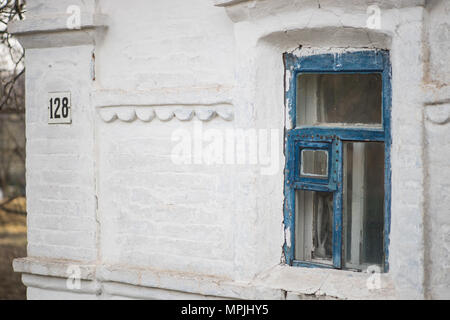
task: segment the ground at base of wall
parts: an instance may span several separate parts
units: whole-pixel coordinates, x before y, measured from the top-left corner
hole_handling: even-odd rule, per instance
[[[0,300],[22,300],[26,299],[26,287],[22,284],[21,279],[21,274],[15,273],[12,268],[12,261],[14,258],[26,255],[26,251],[25,246],[0,245]]]
[[[14,258],[26,256],[26,216],[13,213],[7,213],[0,209],[0,300],[21,300],[26,299],[26,287],[22,284],[21,274],[13,272],[12,262]]]

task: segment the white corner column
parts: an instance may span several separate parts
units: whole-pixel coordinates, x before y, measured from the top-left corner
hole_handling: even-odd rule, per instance
[[[28,298],[96,298],[91,276],[82,281],[82,290],[75,294],[65,278],[76,275],[80,265],[87,265],[97,260],[97,238],[94,145],[94,111],[91,107],[90,98],[95,79],[95,45],[104,29],[101,17],[96,14],[95,0],[86,1],[36,0],[27,5],[27,19],[10,24],[9,30],[22,44],[26,52],[26,147],[27,153],[26,168],[27,192],[28,258],[15,259],[14,266],[15,272],[22,272]],[[70,260],[69,268],[53,270],[50,264],[59,259]],[[51,285],[60,281],[58,292]]]

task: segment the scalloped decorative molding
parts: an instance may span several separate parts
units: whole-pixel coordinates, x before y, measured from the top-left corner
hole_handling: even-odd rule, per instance
[[[450,122],[450,103],[446,103],[444,104],[432,105],[426,106],[425,111],[426,119],[431,122],[438,125],[442,125],[446,124]]]
[[[202,121],[208,121],[216,117],[220,118],[227,121],[231,121],[234,117],[234,109],[231,98],[232,94],[232,87],[223,85],[212,85],[212,86],[196,88],[191,87],[181,88],[161,88],[145,91],[135,91],[103,90],[95,91],[92,96],[94,104],[102,121],[106,123],[110,123],[115,121],[130,122],[137,120],[145,122],[150,122],[156,118],[162,121],[169,121],[175,118],[181,121],[189,121],[196,118]]]
[[[146,106],[142,105],[132,106],[104,106],[97,109],[101,120],[106,123],[110,123],[118,120],[124,122],[132,122],[136,120],[139,120],[143,122],[150,122],[154,119],[157,118],[162,121],[169,121],[174,118],[176,118],[181,121],[187,121],[191,120],[195,117],[202,121],[208,121],[216,117],[222,118],[223,120],[230,121],[234,118],[233,106],[229,104],[220,104],[218,105],[207,105],[189,106],[185,105],[165,106]]]

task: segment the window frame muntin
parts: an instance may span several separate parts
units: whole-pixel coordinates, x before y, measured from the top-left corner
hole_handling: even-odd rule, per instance
[[[322,184],[328,184],[330,183],[332,167],[332,146],[331,142],[319,142],[321,143],[314,142],[310,142],[300,141],[296,140],[295,147],[296,157],[298,158],[298,162],[296,164],[296,170],[295,181],[300,182],[309,183],[307,182]],[[302,158],[301,153],[305,150],[319,150],[327,152],[327,175],[320,177],[321,176],[306,175],[302,176],[301,168],[302,166]]]
[[[383,268],[384,272],[389,272],[389,241],[391,213],[391,165],[390,161],[391,137],[391,107],[392,103],[391,80],[391,68],[388,50],[364,50],[357,51],[300,56],[290,53],[284,53],[285,75],[288,86],[285,91],[286,123],[285,152],[286,157],[284,194],[285,198],[284,209],[285,242],[283,247],[286,263],[292,266],[331,268],[342,269],[342,260],[343,215],[342,208],[343,194],[342,157],[341,155],[336,169],[337,185],[333,193],[333,204],[334,208],[333,217],[333,265],[324,265],[313,262],[295,260],[295,190],[300,189],[318,191],[326,191],[332,189],[322,186],[318,189],[316,185],[302,185],[295,181],[295,168],[291,165],[299,160],[295,158],[295,140],[318,142],[326,140],[331,141],[336,145],[336,151],[342,153],[342,141],[363,141],[384,142],[385,148],[385,175],[384,224],[383,241],[384,251]],[[380,73],[382,77],[382,122],[381,127],[335,126],[297,126],[296,110],[297,102],[297,78],[300,73]]]

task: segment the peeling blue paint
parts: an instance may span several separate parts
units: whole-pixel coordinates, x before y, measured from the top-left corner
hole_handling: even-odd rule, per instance
[[[333,192],[334,196],[333,229],[333,268],[342,268],[343,198],[343,170],[342,141],[367,141],[384,142],[385,146],[385,213],[384,236],[384,272],[389,271],[388,255],[391,212],[390,214],[391,192],[391,166],[390,162],[391,140],[391,68],[389,56],[389,52],[384,50],[374,50],[329,54],[323,54],[299,57],[293,54],[284,53],[285,68],[290,71],[289,88],[285,94],[286,109],[291,123],[286,123],[286,128],[294,128],[286,132],[285,147],[286,162],[285,171],[285,187],[284,221],[285,231],[289,230],[290,246],[284,245],[284,252],[287,264],[295,266],[320,267],[328,268],[332,266],[295,260],[295,190],[301,189],[305,190]],[[297,78],[299,74],[304,72],[313,73],[380,73],[382,77],[383,88],[382,125],[378,128],[355,127],[335,128],[316,126],[296,126],[296,110]],[[300,151],[303,148],[327,149],[329,153],[329,175],[327,180],[299,177]]]

